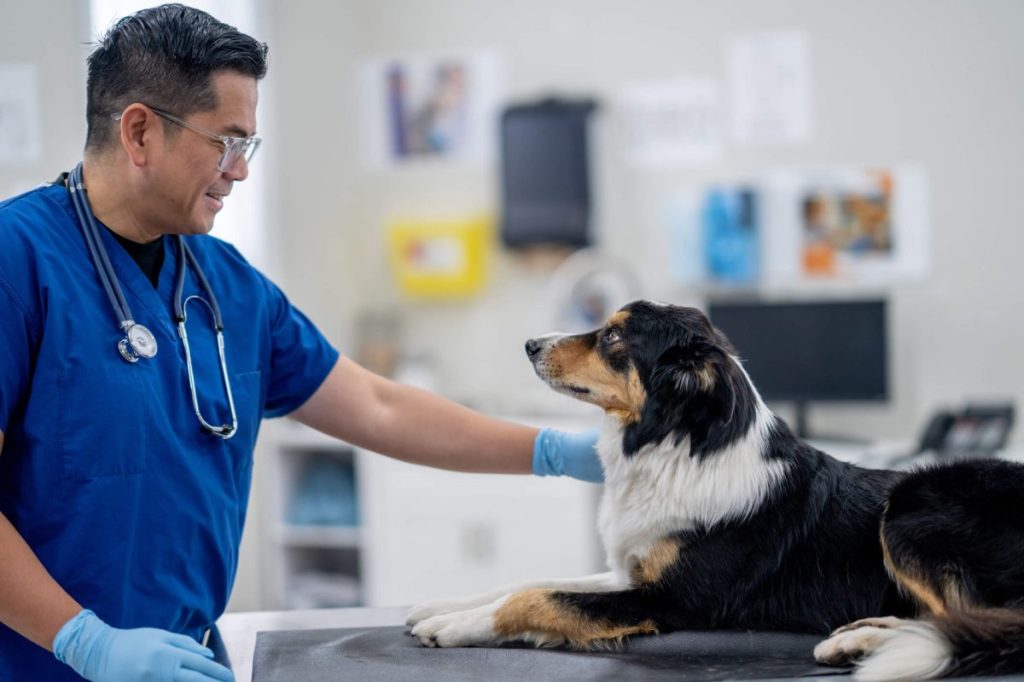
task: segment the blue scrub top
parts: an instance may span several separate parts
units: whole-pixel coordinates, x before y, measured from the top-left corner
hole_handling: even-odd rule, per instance
[[[208,235],[185,237],[221,304],[227,363],[239,423],[236,435],[227,441],[202,431],[193,411],[182,344],[173,324],[172,298],[178,256],[173,239],[165,237],[165,259],[156,289],[108,231],[102,237],[135,319],[149,328],[158,340],[158,355],[129,365],[118,353],[119,323],[93,265],[66,188],[52,184],[0,203],[0,429],[5,435],[0,461],[0,511],[11,521],[55,580],[76,600],[111,625],[123,628],[156,627],[197,637],[223,613],[234,580],[251,479],[252,455],[261,418],[289,414],[314,393],[336,362],[339,354],[276,286],[247,263],[233,247]],[[187,326],[201,410],[210,423],[231,422],[222,384],[211,317],[201,304],[190,303]],[[0,680],[71,680],[80,678],[48,652],[0,624]],[[192,269],[187,270],[185,295],[202,293]]]

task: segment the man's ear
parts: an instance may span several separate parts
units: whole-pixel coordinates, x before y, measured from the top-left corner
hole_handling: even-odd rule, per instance
[[[119,122],[119,138],[122,146],[134,166],[140,167],[145,166],[152,151],[152,146],[156,135],[163,135],[158,118],[151,110],[139,103],[134,103],[126,108],[122,113]]]

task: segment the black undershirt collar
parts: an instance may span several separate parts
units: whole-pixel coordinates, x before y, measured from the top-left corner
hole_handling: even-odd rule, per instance
[[[159,277],[164,260],[164,241],[162,237],[148,243],[138,243],[123,237],[114,232],[101,222],[97,221],[111,234],[139,267],[155,289],[158,285]],[[64,172],[52,183],[66,185],[68,173]]]

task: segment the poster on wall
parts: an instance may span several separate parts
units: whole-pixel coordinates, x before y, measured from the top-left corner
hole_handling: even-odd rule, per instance
[[[676,282],[699,288],[703,286],[755,286],[760,282],[761,267],[762,231],[760,212],[761,192],[755,183],[738,181],[727,183],[719,183],[677,195],[665,203],[664,216],[669,233],[670,255],[669,270]]]
[[[718,84],[711,78],[689,78],[657,84],[634,85],[624,90],[619,97],[619,105],[625,132],[625,143],[629,162],[636,167],[659,168],[678,166],[694,166],[719,160],[722,155],[721,105]]]
[[[808,38],[803,31],[794,29],[754,33],[734,37],[728,44],[728,60],[730,81],[732,134],[738,143],[759,146],[772,146],[807,142],[813,135],[809,54]]]
[[[362,105],[364,157],[369,167],[378,169],[427,162],[483,163],[493,158],[497,122],[498,82],[499,60],[492,52],[458,54],[418,55],[369,60],[360,65],[358,77],[358,100]]]
[[[880,284],[917,278],[926,274],[928,263],[928,229],[927,182],[924,170],[915,164],[775,173],[766,183],[773,202],[768,220],[772,236],[766,256],[769,277],[812,282],[848,282]]]
[[[718,183],[680,193],[667,200],[663,214],[668,234],[668,268],[676,282],[695,289],[726,286],[799,289],[874,287],[919,279],[927,274],[929,260],[928,178],[922,167],[912,164],[896,164],[884,166],[773,171],[757,178]]]
[[[0,65],[0,165],[10,165],[32,163],[39,159],[41,152],[39,124],[38,90],[36,69],[33,65],[5,63]]]

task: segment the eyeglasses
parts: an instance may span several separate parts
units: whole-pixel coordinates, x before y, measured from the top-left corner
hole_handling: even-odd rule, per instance
[[[222,145],[223,153],[218,164],[218,170],[223,173],[229,171],[235,167],[240,159],[244,158],[248,164],[263,141],[257,136],[239,137],[220,135],[188,123],[182,119],[166,111],[153,107],[148,107],[156,114],[162,118],[182,127],[204,136]],[[121,118],[121,113],[111,115],[112,119],[118,122]]]

